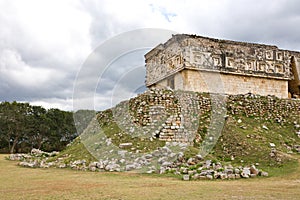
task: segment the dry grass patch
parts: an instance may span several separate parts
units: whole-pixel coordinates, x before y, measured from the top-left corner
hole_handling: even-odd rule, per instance
[[[258,178],[245,180],[219,181],[194,181],[186,182],[170,177],[161,177],[157,175],[146,175],[130,173],[102,173],[86,172],[63,169],[34,169],[24,168],[17,166],[17,162],[9,161],[4,159],[5,155],[0,155],[0,199],[60,199],[138,199],[228,199],[299,199],[300,195],[300,168],[286,176],[273,177],[267,178]]]

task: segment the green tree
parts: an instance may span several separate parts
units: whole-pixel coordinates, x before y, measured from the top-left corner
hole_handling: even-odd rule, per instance
[[[0,116],[1,120],[2,139],[4,139],[8,144],[8,148],[10,153],[14,153],[17,146],[20,143],[24,140],[24,137],[28,131],[28,118],[30,111],[31,106],[27,103],[21,103],[13,102],[11,103],[7,102],[3,102],[5,103],[1,103]]]
[[[26,137],[29,145],[32,147],[30,148],[36,148],[41,149],[42,145],[42,144],[48,140],[48,136],[50,133],[50,120],[47,116],[47,110],[40,106],[32,106],[31,112],[29,118],[29,131]]]
[[[12,153],[20,151],[28,151],[33,148],[38,148],[46,151],[61,150],[78,135],[75,127],[72,112],[62,111],[58,109],[51,109],[47,110],[40,106],[32,106],[27,103],[7,102],[2,102],[0,105],[0,150]]]
[[[49,127],[50,125],[50,131],[49,138],[45,147],[48,150],[61,150],[70,142],[77,136],[73,118],[73,116],[72,112],[60,111],[62,110],[56,109],[49,109],[47,113],[47,117],[49,118],[50,122]]]

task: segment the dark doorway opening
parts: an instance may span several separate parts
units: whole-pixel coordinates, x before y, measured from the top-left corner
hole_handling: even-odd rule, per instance
[[[290,63],[290,67],[292,75],[292,79],[288,81],[288,88],[289,96],[292,97],[300,97],[300,76],[299,78],[300,70],[300,66],[297,66],[296,58],[293,56],[292,55]]]
[[[170,77],[167,79],[167,86],[172,89],[174,90],[175,89],[175,85],[174,76]]]

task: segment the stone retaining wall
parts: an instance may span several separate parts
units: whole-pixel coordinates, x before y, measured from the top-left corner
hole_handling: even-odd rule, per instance
[[[185,142],[192,143],[199,130],[204,128],[200,126],[208,126],[211,113],[211,99],[209,94],[183,91],[179,91],[161,90],[153,89],[130,100],[129,105],[130,115],[133,116],[132,121],[136,126],[144,128],[148,131],[153,129],[152,136],[165,141]],[[285,99],[277,100],[277,98],[273,96],[269,96],[265,97],[249,93],[245,95],[226,95],[227,101],[226,105],[223,105],[228,112],[232,112],[236,114],[241,113],[247,116],[265,116],[266,118],[282,120],[290,113],[294,113],[295,116],[300,116],[300,100],[292,99]]]

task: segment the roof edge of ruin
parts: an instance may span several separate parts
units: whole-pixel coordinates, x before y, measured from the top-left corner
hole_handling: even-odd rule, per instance
[[[213,42],[229,44],[236,45],[256,46],[260,46],[276,48],[278,49],[278,46],[274,45],[260,43],[248,42],[238,41],[225,39],[211,38],[213,37],[202,36],[194,34],[174,34],[176,35],[172,35],[172,39],[173,37],[182,38],[198,38],[213,41]],[[166,44],[168,41],[165,43]]]
[[[166,43],[161,43],[159,44],[144,55],[146,59],[150,57],[151,57],[161,51],[169,45],[174,42],[188,38],[192,38],[208,40],[213,42],[227,44],[232,45],[236,45],[257,47],[266,47],[274,49],[282,50],[283,51],[287,51],[293,54],[298,54],[300,57],[300,52],[293,50],[282,49],[275,45],[264,44],[260,43],[256,43],[237,41],[224,39],[220,39],[203,36],[201,36],[194,34],[172,34],[172,37],[165,42]]]

